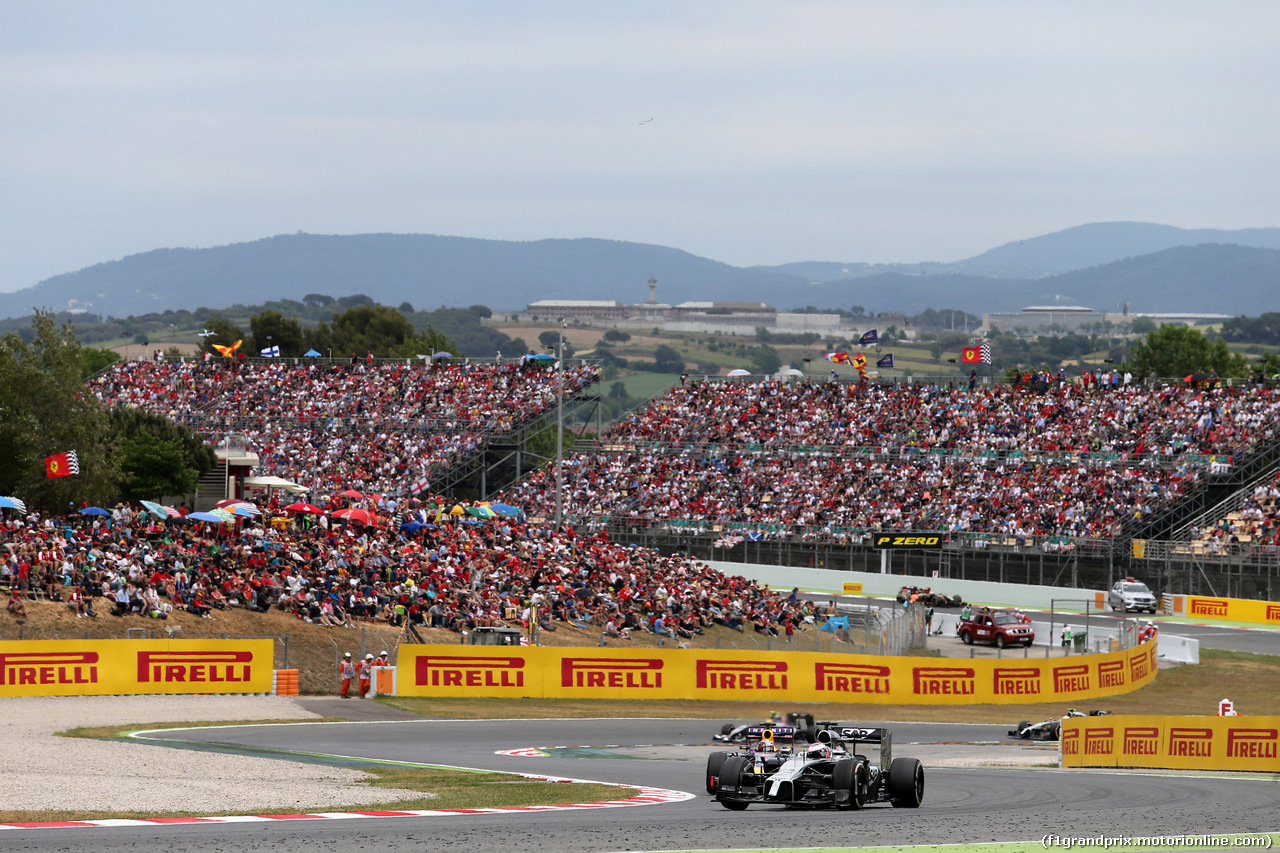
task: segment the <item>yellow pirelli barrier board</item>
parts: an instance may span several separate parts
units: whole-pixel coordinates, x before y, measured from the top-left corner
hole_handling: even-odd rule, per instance
[[[1068,718],[1064,720],[1061,735],[1061,759],[1064,767],[1135,767],[1146,768],[1280,772],[1280,716],[1246,717],[1117,715],[1112,716]]]
[[[86,695],[151,694],[271,693],[273,669],[273,640],[182,640],[65,640],[0,642],[0,697]]]
[[[1280,626],[1280,603],[1275,602],[1218,597],[1179,595],[1173,595],[1173,614],[1197,618],[1214,619],[1248,622],[1267,625]]]
[[[400,645],[396,693],[403,696],[755,700],[759,699],[825,702],[948,704],[1078,701],[1130,692],[1149,683],[1156,675],[1156,643],[1149,642],[1137,648],[1105,654],[1046,659],[954,659],[757,651],[601,649],[554,647],[479,647]]]

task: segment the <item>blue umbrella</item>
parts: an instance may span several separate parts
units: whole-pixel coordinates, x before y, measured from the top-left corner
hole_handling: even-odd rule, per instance
[[[432,359],[435,360],[446,359],[450,359],[454,357],[452,353],[445,351],[438,351],[432,354]]]
[[[410,532],[415,532],[428,526],[419,522],[408,522],[400,526],[402,530]]]
[[[26,514],[27,510],[24,502],[14,497],[0,497],[0,508],[9,508],[17,510],[20,514]]]
[[[492,503],[489,507],[492,511],[500,515],[510,517],[517,517],[521,514],[520,510],[510,505],[503,503]]]
[[[193,520],[220,524],[224,522],[223,518],[208,512],[191,512],[186,518]]]
[[[92,516],[107,516],[111,514],[108,510],[98,507],[88,507],[80,510],[79,513]]]
[[[313,349],[309,349],[305,354],[304,352],[304,357],[320,357],[321,353]]]
[[[555,357],[549,354],[541,353],[530,356],[530,360],[545,361],[554,361]]]

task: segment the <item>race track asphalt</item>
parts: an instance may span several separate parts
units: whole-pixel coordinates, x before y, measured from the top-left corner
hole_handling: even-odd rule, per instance
[[[202,729],[157,733],[167,739],[475,767],[672,788],[698,794],[688,802],[614,809],[370,819],[78,829],[8,830],[1,835],[5,851],[93,850],[108,853],[155,850],[236,853],[243,851],[462,851],[466,853],[652,850],[746,847],[971,843],[993,841],[1036,841],[1044,835],[1153,834],[1275,831],[1280,823],[1280,785],[1276,780],[1049,769],[927,768],[925,803],[918,811],[879,806],[859,812],[803,812],[756,807],[737,813],[722,809],[702,792],[706,755],[717,747],[656,750],[656,758],[612,757],[609,750],[593,750],[591,758],[565,757],[562,752],[538,759],[496,755],[497,750],[536,746],[638,744],[708,744],[716,725],[703,720],[644,720],[454,721],[397,719],[385,721]],[[1004,727],[907,723],[893,725],[896,756],[935,751],[937,743],[1008,741]]]

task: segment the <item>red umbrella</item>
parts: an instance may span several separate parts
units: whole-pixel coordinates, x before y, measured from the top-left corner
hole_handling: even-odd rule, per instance
[[[343,519],[365,525],[374,526],[378,524],[377,517],[374,513],[361,509],[352,508],[335,511],[332,515],[333,517]]]
[[[285,511],[296,512],[320,515],[324,514],[324,510],[317,506],[303,502],[298,502],[288,505],[283,508]]]
[[[346,497],[354,499],[362,499],[365,495],[354,489],[348,489],[348,490],[341,492],[340,495]]]

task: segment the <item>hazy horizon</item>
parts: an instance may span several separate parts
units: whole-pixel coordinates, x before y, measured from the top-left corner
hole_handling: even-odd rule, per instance
[[[0,291],[19,290],[54,275],[153,249],[216,246],[287,234],[419,233],[506,240],[591,237],[668,246],[738,266],[814,261],[886,263],[960,260],[1006,243],[1093,222],[1138,221],[1194,228],[1272,227],[1279,170],[1270,143],[1280,110],[1268,88],[1280,66],[1272,44],[1280,6],[1247,2],[1032,5],[1014,2],[813,2],[381,4],[371,7],[334,3],[96,4],[56,2],[0,4],[0,88],[8,121],[0,140],[0,188],[4,193]]]

